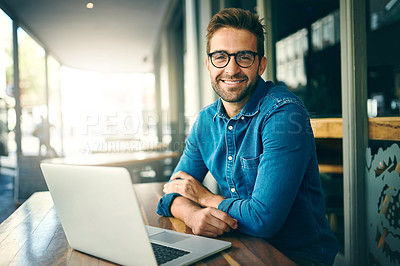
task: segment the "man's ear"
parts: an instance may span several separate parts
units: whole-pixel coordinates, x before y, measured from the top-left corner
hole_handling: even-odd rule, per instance
[[[208,72],[209,74],[210,72],[210,62],[208,58],[208,55],[205,59],[205,66]]]
[[[258,75],[261,76],[264,72],[266,68],[267,64],[267,59],[264,55],[261,59],[258,71]]]

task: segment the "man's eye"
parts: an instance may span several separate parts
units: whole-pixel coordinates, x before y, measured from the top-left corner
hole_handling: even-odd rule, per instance
[[[239,56],[239,59],[242,60],[250,60],[251,59],[250,56],[246,55],[243,55]]]
[[[251,54],[243,53],[242,54],[238,54],[238,59],[241,60],[252,60],[252,56]]]
[[[214,59],[219,60],[225,60],[226,59],[226,55],[222,54],[216,54],[215,56],[214,54]]]

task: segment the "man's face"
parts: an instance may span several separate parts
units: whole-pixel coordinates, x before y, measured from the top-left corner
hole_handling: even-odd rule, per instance
[[[264,72],[266,65],[266,58],[264,57],[260,60],[259,56],[257,55],[253,64],[251,67],[245,68],[240,67],[236,62],[234,56],[231,56],[229,63],[225,68],[216,68],[210,61],[209,57],[206,58],[206,67],[210,75],[212,86],[214,90],[225,102],[246,103],[254,90],[259,76]],[[255,35],[247,30],[239,29],[235,29],[231,27],[225,27],[216,31],[210,40],[210,53],[217,51],[224,51],[230,54],[239,52],[240,51],[250,51],[257,52],[257,40]]]

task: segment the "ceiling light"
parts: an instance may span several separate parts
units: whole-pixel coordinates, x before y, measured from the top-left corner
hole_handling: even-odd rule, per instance
[[[86,7],[89,9],[91,9],[95,6],[94,5],[92,2],[88,2],[90,3],[87,3]]]

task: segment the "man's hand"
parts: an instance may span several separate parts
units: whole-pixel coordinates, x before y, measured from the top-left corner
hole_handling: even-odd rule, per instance
[[[197,235],[200,235],[214,237],[221,235],[226,232],[230,232],[232,229],[237,229],[237,221],[230,216],[226,213],[220,210],[210,207],[206,208],[202,208],[190,215],[186,217],[185,224],[191,228],[193,233]]]
[[[164,186],[164,193],[177,193],[204,207],[211,207],[218,208],[219,203],[224,199],[222,196],[216,195],[212,193],[206,188],[197,180],[193,177],[182,171],[175,173],[171,178],[171,182],[166,183]]]
[[[193,233],[197,235],[201,235],[205,236],[214,237],[221,235],[225,232],[229,232],[233,229],[238,229],[237,220],[233,218],[226,213],[218,209],[210,207],[204,208],[200,207],[190,200],[186,198],[182,197],[177,197],[174,201],[171,207],[171,211],[173,216],[183,221],[187,226],[191,228]]]

